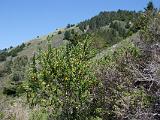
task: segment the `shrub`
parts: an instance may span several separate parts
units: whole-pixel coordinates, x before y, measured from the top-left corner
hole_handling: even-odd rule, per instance
[[[71,34],[70,31],[65,31],[64,36],[64,40],[69,40],[71,38]]]
[[[0,77],[3,77],[4,75],[4,73],[2,73],[1,69],[0,72]]]
[[[7,57],[7,52],[3,52],[1,53],[0,54],[0,62],[3,61],[5,61]]]
[[[1,55],[0,56],[0,61],[5,61],[6,60],[6,56],[3,54]]]
[[[3,90],[3,94],[10,96],[16,96],[16,88],[12,87],[4,87]]]
[[[11,45],[9,49],[12,49],[14,47],[12,46]]]
[[[101,80],[102,84],[99,88],[95,89],[95,93],[94,93],[96,97],[94,97],[96,102],[93,104],[98,108],[97,114],[103,119],[117,120],[118,119],[136,119],[140,117],[140,119],[141,119],[143,115],[141,115],[140,111],[143,112],[147,111],[149,106],[150,108],[153,98],[143,86],[142,86],[138,88],[134,85],[135,81],[135,80],[140,79],[138,74],[141,74],[137,67],[138,63],[139,62],[137,62],[140,56],[140,52],[137,47],[130,43],[123,42],[123,44],[113,52],[104,57],[101,62],[99,62],[100,67],[99,65],[97,70],[96,66],[97,74],[97,79]]]
[[[1,69],[0,70],[2,73],[9,74],[11,73],[11,69],[12,61],[6,61],[3,65]]]
[[[70,28],[75,26],[75,24],[69,24],[65,27],[68,28]]]
[[[64,40],[68,40],[68,41],[72,43],[70,44],[76,45],[81,38],[83,38],[84,35],[80,35],[79,33],[74,31],[74,29],[73,29],[66,31],[64,34]],[[87,34],[86,35],[87,37]]]
[[[11,80],[15,82],[19,82],[23,80],[24,79],[26,67],[28,63],[28,57],[26,56],[21,56],[16,58],[15,58],[12,63],[12,69]]]
[[[58,34],[62,34],[62,31],[58,31]]]
[[[159,28],[160,24],[160,15],[156,14],[158,15],[152,19],[150,19],[150,22],[146,25],[146,29],[141,30],[141,36],[143,39],[144,40],[150,42],[160,42],[160,26]]]
[[[82,41],[84,42],[79,43],[75,46],[69,43],[66,47],[58,48],[53,48],[49,45],[47,51],[41,51],[38,55],[33,57],[31,68],[29,71],[28,82],[22,86],[27,91],[27,98],[30,104],[30,105],[34,105],[39,104],[42,106],[52,106],[52,119],[85,119],[91,117],[90,114],[89,104],[92,99],[92,88],[96,82],[91,69],[89,60],[93,54],[91,50],[87,40]]]
[[[4,113],[2,112],[0,112],[0,119],[4,120],[3,119],[4,117]]]
[[[45,112],[47,111],[39,110],[34,110],[34,112],[33,110],[29,119],[30,120],[48,120],[48,113]]]
[[[17,54],[23,50],[25,46],[25,44],[23,42],[22,44],[11,50],[8,54],[8,56],[12,56],[13,57],[17,56]]]
[[[70,28],[71,26],[69,23],[66,27],[66,28]]]
[[[30,46],[31,45],[30,41],[28,44],[27,42],[27,46]]]
[[[18,72],[14,72],[13,74],[12,72],[11,79],[12,81],[17,82],[22,81],[24,77],[22,73]]]
[[[106,30],[96,30],[98,31],[94,32],[94,36],[93,39],[94,43],[92,44],[95,44],[94,47],[100,49],[104,49],[105,47],[109,47],[121,41],[122,39],[119,35],[117,31],[115,30],[116,29],[110,28]]]
[[[7,73],[10,74],[10,84],[9,82],[7,87],[4,87],[3,92],[5,94],[10,96],[14,96],[17,95],[17,91],[20,92],[22,92],[18,90],[20,89],[18,89],[25,77],[25,73],[26,75],[25,71],[28,63],[28,59],[27,56],[21,56],[16,58],[12,61],[9,61],[5,62],[4,69],[2,73]],[[5,74],[1,74],[3,75]]]
[[[25,54],[24,56],[21,56],[14,59],[13,62],[12,66],[13,72],[19,71],[22,72],[20,71],[24,72],[26,70],[24,70],[26,66],[28,63],[28,58]]]
[[[71,27],[74,27],[75,25],[76,24],[71,24]]]

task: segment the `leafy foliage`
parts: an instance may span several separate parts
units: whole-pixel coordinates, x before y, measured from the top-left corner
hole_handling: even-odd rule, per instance
[[[49,119],[64,120],[115,120],[122,119],[120,120],[133,119],[151,119],[155,118],[159,119],[159,99],[160,101],[159,92],[159,76],[155,75],[160,73],[155,70],[159,67],[160,58],[159,56],[160,44],[160,16],[155,9],[152,2],[150,2],[144,12],[138,12],[140,13],[119,10],[116,12],[103,12],[89,20],[84,21],[78,25],[81,30],[84,31],[83,34],[77,32],[73,29],[68,29],[64,34],[64,39],[68,40],[68,44],[59,48],[52,48],[50,42],[46,51],[39,50],[38,54],[34,54],[29,70],[27,70],[27,75],[25,78],[25,71],[27,68],[28,58],[25,56],[17,57],[13,60],[7,63],[5,67],[0,72],[0,74],[4,72],[8,72],[7,75],[10,75],[11,82],[9,87],[4,87],[3,93],[9,95],[13,96],[17,95],[17,86],[18,88],[18,92],[25,92],[30,106],[32,107],[39,106],[41,110],[33,111],[30,117],[30,120],[42,119],[45,120]],[[7,49],[0,53],[0,61],[6,60],[6,56],[10,55],[14,56],[26,46],[23,45],[11,50],[8,55]],[[100,50],[113,45],[119,43],[110,49],[106,54],[101,53],[102,57],[98,58],[93,50]],[[140,39],[135,37],[135,41],[131,40],[121,40],[131,35],[140,30]],[[73,27],[70,23],[67,28]],[[49,35],[47,38],[52,39]],[[57,34],[61,34],[60,30]],[[88,37],[90,33],[92,37]],[[136,46],[141,48],[139,50]],[[22,80],[27,79],[26,82]]]
[[[32,111],[32,113],[29,119],[30,120],[48,120],[48,113],[47,115],[46,111],[42,110],[36,110]]]
[[[119,36],[123,38],[127,37],[127,29],[126,31],[125,27],[122,26],[120,22],[119,20],[119,22],[115,21],[116,22],[111,22],[110,27],[111,28],[117,31]],[[114,34],[113,35],[114,37]]]
[[[144,9],[147,11],[153,11],[155,9],[152,1],[151,1],[146,5],[148,6]]]
[[[4,52],[0,53],[0,61],[5,61],[7,56],[7,52]]]
[[[109,47],[121,41],[122,39],[118,34],[118,33],[115,29],[111,28],[108,29],[100,30],[95,31],[92,38],[93,40],[92,46],[95,48],[98,48],[96,49],[101,50],[107,47]]]
[[[160,35],[159,31],[160,32],[159,24],[160,26],[160,16],[158,13],[153,17],[154,16],[150,17],[150,15],[145,15],[149,17],[145,18],[146,19],[148,19],[148,23],[145,25],[145,29],[141,29],[140,33],[141,37],[141,39],[142,39],[148,42],[159,42],[160,38],[159,40]]]
[[[6,61],[0,68],[0,77],[4,77],[3,76],[11,74],[11,69],[12,61]]]
[[[2,61],[6,61],[6,59],[8,56],[12,56],[13,57],[17,56],[18,53],[22,51],[25,46],[24,42],[22,45],[15,47],[17,48],[12,48],[12,46],[8,49],[4,49],[4,50],[0,52],[0,63]]]
[[[90,117],[89,108],[89,104],[92,99],[92,88],[96,82],[91,70],[90,65],[91,64],[88,60],[92,57],[93,54],[91,50],[87,40],[82,41],[84,42],[78,42],[77,46],[73,46],[73,44],[69,44],[65,47],[59,48],[53,48],[49,45],[47,51],[41,51],[38,55],[33,57],[31,68],[30,72],[29,70],[28,83],[23,85],[26,90],[27,94],[27,98],[30,104],[33,105],[39,104],[43,106],[52,106],[52,115],[53,119],[85,119]]]
[[[58,34],[62,34],[62,31],[60,30],[59,29]]]
[[[75,24],[69,24],[65,27],[68,28],[70,28],[75,26]]]
[[[22,51],[25,46],[24,42],[22,45],[18,46],[10,51],[8,54],[8,56],[12,56],[13,57],[17,56],[18,53]]]
[[[134,80],[135,80],[137,76],[133,76],[135,71],[131,71],[132,67],[130,67],[138,64],[134,62],[139,58],[140,53],[138,49],[134,46],[131,44],[122,43],[124,44],[114,52],[113,53],[106,56],[98,65],[101,65],[97,68],[99,68],[97,71],[97,76],[102,82],[102,83],[101,87],[95,89],[95,90],[94,105],[97,109],[98,110],[96,113],[100,118],[105,119],[115,120],[120,119],[130,119],[135,118],[134,114],[137,114],[137,109],[141,109],[146,110],[152,101],[152,99],[151,95],[146,92],[144,88],[136,88],[134,85]]]
[[[150,1],[145,9],[145,11],[140,14],[137,18],[138,18],[134,23],[134,24],[131,28],[130,30],[134,32],[137,32],[139,30],[143,31],[147,30],[147,26],[151,23],[153,18],[154,18],[157,13],[157,11],[154,7],[153,3],[151,2]]]
[[[22,57],[18,57],[12,61],[8,62],[6,62],[6,69],[7,69],[6,71],[10,73],[8,73],[10,76],[10,81],[7,86],[4,86],[3,90],[3,94],[5,94],[9,96],[16,96],[17,94],[17,89],[18,87],[24,79],[25,77],[25,71],[28,63],[28,59],[27,56],[20,56]]]

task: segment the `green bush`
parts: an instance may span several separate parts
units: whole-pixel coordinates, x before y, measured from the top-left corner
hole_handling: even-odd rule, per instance
[[[5,61],[7,56],[5,54],[1,53],[0,56],[0,62],[3,61]]]
[[[4,113],[2,112],[0,112],[0,119],[3,119],[4,117]]]
[[[101,80],[102,82],[101,86],[95,90],[95,96],[96,94],[95,101],[98,101],[94,103],[94,104],[97,109],[95,114],[98,114],[100,118],[112,120],[123,119],[127,118],[128,119],[136,119],[135,115],[137,111],[137,109],[140,110],[147,110],[148,107],[151,106],[152,101],[152,97],[151,96],[142,85],[139,89],[134,84],[135,80],[139,77],[138,76],[135,70],[134,72],[134,67],[137,67],[138,63],[137,61],[141,55],[139,49],[132,44],[133,43],[127,43],[125,40],[115,51],[107,54],[103,59],[99,61],[98,66],[98,68],[96,65],[97,75],[97,79]]]
[[[5,94],[11,96],[16,96],[18,92],[21,93],[21,91],[19,91],[19,87],[24,79],[26,74],[25,71],[27,67],[28,61],[28,60],[27,56],[22,56],[15,58],[13,61],[9,61],[5,62],[4,67],[3,71],[2,69],[2,74],[0,74],[2,76],[4,76],[7,72],[10,75],[9,80],[10,80],[7,85],[7,87],[6,85],[3,89],[3,94]]]
[[[70,31],[66,31],[64,34],[64,40],[69,40],[71,38],[71,34]]]
[[[71,24],[69,24],[65,27],[68,28],[72,27],[71,26]]]
[[[25,46],[25,44],[23,42],[22,44],[11,50],[8,54],[8,56],[12,56],[13,57],[17,56],[17,54],[23,50]]]
[[[22,81],[24,77],[22,73],[20,72],[14,72],[13,74],[12,72],[11,79],[12,81],[17,82]]]
[[[27,83],[22,86],[26,90],[28,102],[32,105],[40,104],[42,106],[52,106],[52,119],[83,119],[90,118],[90,103],[92,100],[92,89],[96,82],[93,73],[91,69],[91,62],[88,60],[93,56],[93,52],[90,50],[90,46],[87,40],[82,41],[84,42],[79,42],[75,47],[71,44],[66,45],[66,47],[58,48],[53,48],[49,45],[47,51],[42,51],[37,55],[33,57],[31,68],[29,71]]]
[[[12,61],[7,61],[0,67],[0,71],[1,75],[6,74],[11,74],[11,69]]]
[[[18,71],[22,72],[26,71],[24,70],[28,63],[28,57],[25,55],[21,56],[20,56],[14,59],[12,63],[12,71],[14,72]]]
[[[75,24],[69,24],[65,27],[68,28],[70,28],[75,26]]]
[[[3,90],[3,94],[10,96],[16,96],[17,92],[16,93],[16,88],[14,87],[4,87]]]
[[[62,34],[62,31],[58,31],[58,34]]]
[[[67,31],[64,33],[64,40],[68,40],[70,42],[74,45],[75,45],[79,42],[77,41],[80,41],[80,39],[84,38],[84,35],[80,35],[77,31],[76,33],[74,29],[72,29]],[[87,36],[86,34],[85,36]]]
[[[28,57],[24,55],[25,56],[22,56],[18,57],[13,60],[11,68],[12,68],[11,72],[12,71],[11,77],[10,77],[12,81],[16,82],[20,82],[24,79],[25,73],[26,68],[28,64]]]
[[[109,27],[118,32],[119,36],[120,37],[124,38],[127,37],[127,30],[125,29],[125,25],[123,28],[122,23],[119,23],[122,21],[117,22],[116,20],[115,22],[111,22],[110,26]],[[114,37],[114,34],[113,35]]]
[[[34,112],[33,110],[29,119],[30,120],[48,120],[48,113],[44,112],[46,111],[38,110],[34,110]]]
[[[123,38],[119,36],[119,34],[115,29],[111,28],[107,29],[102,30],[104,29],[102,29],[98,30],[94,32],[93,31],[92,40],[93,40],[92,44],[93,48],[95,48],[99,50],[102,50],[108,47],[110,47],[115,44],[121,41]]]
[[[141,37],[144,41],[149,42],[160,42],[160,27],[159,29],[160,21],[160,15],[157,13],[154,18],[150,18],[149,21],[146,25],[145,29],[142,29],[140,32]],[[147,19],[146,17],[145,19]]]

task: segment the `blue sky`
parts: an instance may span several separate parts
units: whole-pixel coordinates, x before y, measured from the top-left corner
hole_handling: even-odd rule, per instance
[[[81,21],[89,18],[93,16],[98,14],[101,11],[110,11],[120,9],[134,10],[138,11],[143,9],[145,7],[149,0],[0,0],[0,49],[7,48],[5,47],[15,46],[36,37],[37,36],[43,35],[53,31],[57,28],[61,27],[65,27],[68,23],[77,23]],[[160,0],[153,0],[154,3],[156,7],[160,8]]]

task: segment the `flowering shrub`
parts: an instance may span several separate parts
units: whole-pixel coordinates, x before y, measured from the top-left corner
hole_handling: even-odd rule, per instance
[[[92,100],[92,91],[93,87],[96,83],[95,78],[91,69],[91,63],[89,60],[94,54],[90,49],[90,45],[86,38],[83,42],[79,42],[75,47],[70,43],[64,47],[58,48],[52,48],[49,43],[47,51],[39,51],[38,55],[34,55],[32,61],[31,68],[28,72],[28,79],[27,83],[23,84],[23,86],[27,93],[27,99],[32,106],[38,104],[46,108],[51,107],[52,119],[65,119],[63,118],[70,119],[82,119],[89,118],[89,104]]]

